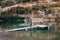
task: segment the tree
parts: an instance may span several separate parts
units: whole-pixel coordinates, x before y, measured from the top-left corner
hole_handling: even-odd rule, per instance
[[[10,1],[2,1],[1,4],[2,8],[3,7],[14,5],[14,2]]]
[[[14,0],[14,3],[21,3],[21,0]]]
[[[5,6],[6,2],[2,1],[1,4],[2,7],[5,7],[6,5]]]
[[[30,2],[30,0],[24,0],[21,2],[25,3],[26,2]]]
[[[32,10],[38,10],[42,7],[38,6],[34,6],[33,5]]]

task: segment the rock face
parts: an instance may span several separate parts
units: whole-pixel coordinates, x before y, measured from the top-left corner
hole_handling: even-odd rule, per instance
[[[3,8],[0,6],[0,10],[1,12]]]
[[[49,3],[53,1],[51,0],[45,0]]]

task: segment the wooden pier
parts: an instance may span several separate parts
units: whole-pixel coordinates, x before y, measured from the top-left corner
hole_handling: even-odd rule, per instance
[[[50,26],[46,25],[34,25],[36,26],[26,27],[20,28],[12,29],[1,31],[0,32],[12,32],[16,31],[20,30],[18,31],[22,30],[26,30],[27,31],[29,29],[37,28],[41,28],[48,27],[48,30],[50,30]]]

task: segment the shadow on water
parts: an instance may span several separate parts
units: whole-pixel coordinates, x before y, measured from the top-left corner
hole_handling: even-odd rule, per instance
[[[0,24],[1,28],[18,28],[20,24],[26,23],[24,21],[14,20],[2,20],[4,21],[0,21]]]

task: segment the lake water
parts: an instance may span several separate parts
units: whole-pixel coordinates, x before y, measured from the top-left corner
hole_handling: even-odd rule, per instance
[[[19,25],[24,23],[24,21],[19,21],[11,20],[9,21],[1,21],[0,23],[0,27],[10,29],[22,27]]]
[[[56,33],[52,31],[42,30],[31,30],[27,31],[20,31],[10,32],[6,32],[0,33],[0,40],[60,40],[60,33],[58,32]]]
[[[60,40],[60,32],[56,32],[49,30],[50,31],[46,30],[30,30],[26,31],[20,31],[8,32],[4,32],[0,33],[0,40]],[[18,26],[24,22],[20,21],[22,22],[16,21],[2,21],[4,22],[0,22],[0,26],[3,28],[11,29],[14,28],[18,28],[22,26]]]

